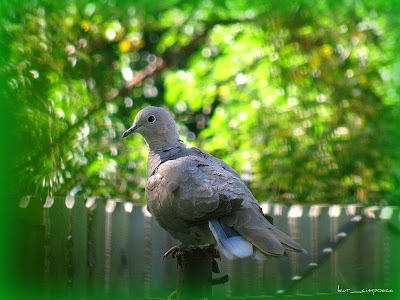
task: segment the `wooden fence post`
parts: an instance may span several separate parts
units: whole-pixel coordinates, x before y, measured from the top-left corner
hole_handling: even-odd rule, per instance
[[[186,299],[202,299],[211,297],[212,291],[212,275],[214,260],[216,254],[216,250],[210,247],[202,248],[197,248],[189,249],[184,251],[180,251],[176,254],[177,258],[177,283],[176,298],[177,300]]]

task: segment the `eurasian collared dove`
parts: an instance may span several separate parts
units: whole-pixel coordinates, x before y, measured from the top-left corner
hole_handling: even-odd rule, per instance
[[[228,259],[241,258],[250,256],[261,257],[260,252],[265,255],[280,256],[287,250],[299,251],[307,253],[300,245],[274,226],[265,218],[257,201],[240,177],[232,168],[223,161],[198,148],[185,146],[180,140],[176,123],[167,111],[161,108],[150,106],[139,111],[132,126],[124,132],[123,138],[135,132],[143,136],[149,148],[147,171],[146,197],[148,209],[160,225],[184,245],[201,245],[217,243],[221,251]]]

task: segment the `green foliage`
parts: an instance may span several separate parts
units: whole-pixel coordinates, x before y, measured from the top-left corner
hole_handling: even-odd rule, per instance
[[[2,58],[2,72],[7,78],[5,93],[19,122],[16,138],[21,146],[17,154],[18,194],[65,195],[69,192],[142,201],[145,178],[146,147],[139,135],[122,141],[121,134],[132,122],[137,111],[146,105],[164,105],[175,115],[184,139],[193,145],[201,147],[233,166],[244,177],[259,200],[344,203],[358,201],[377,203],[382,199],[395,204],[400,194],[399,182],[400,174],[399,158],[400,140],[398,125],[400,114],[399,91],[399,36],[398,5],[396,1],[374,4],[364,1],[272,1],[230,1],[187,1],[166,3],[132,2],[121,3],[76,1],[57,4],[45,1],[26,2],[17,6],[9,4],[2,19],[2,46],[8,50],[8,55]]]

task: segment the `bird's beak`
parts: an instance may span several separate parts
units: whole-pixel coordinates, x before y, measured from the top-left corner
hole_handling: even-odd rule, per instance
[[[141,126],[139,125],[135,125],[131,127],[123,133],[123,138],[127,137],[127,136],[136,132],[136,130]]]

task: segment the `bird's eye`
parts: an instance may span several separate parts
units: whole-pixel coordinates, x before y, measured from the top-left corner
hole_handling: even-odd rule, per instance
[[[148,117],[148,122],[149,122],[153,123],[156,119],[155,116],[152,115]]]

